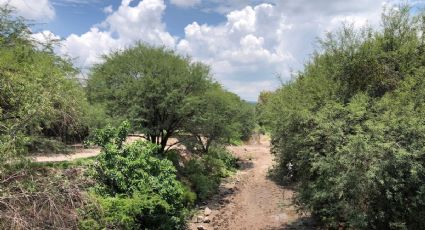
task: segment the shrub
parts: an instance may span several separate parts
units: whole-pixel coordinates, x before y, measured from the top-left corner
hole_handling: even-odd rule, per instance
[[[93,167],[93,177],[98,183],[95,191],[94,202],[99,204],[103,214],[102,216],[93,216],[89,208],[80,225],[85,226],[95,221],[98,226],[115,228],[138,229],[155,228],[166,229],[183,228],[187,211],[185,207],[191,200],[182,184],[176,178],[176,170],[171,161],[165,159],[157,158],[161,148],[149,142],[137,141],[127,145],[123,144],[129,127],[125,122],[120,128],[116,129],[109,127],[96,133],[94,142],[102,146],[102,150]]]
[[[222,178],[229,176],[234,171],[236,167],[236,163],[237,159],[230,154],[225,148],[214,147],[210,148],[209,152],[201,157],[190,159],[183,170],[183,174],[188,178],[191,184],[193,189],[196,193],[198,200],[204,200],[215,194]]]
[[[423,36],[417,36],[423,33],[424,17],[422,12],[418,17],[412,18],[407,7],[403,7],[398,10],[390,11],[383,15],[383,29],[378,31],[367,29],[359,31],[344,27],[337,35],[331,34],[322,42],[323,51],[317,53],[299,76],[268,97],[265,116],[272,131],[272,150],[277,159],[276,173],[285,182],[295,182],[297,190],[296,202],[317,217],[326,228],[333,229],[345,228],[352,229],[423,229],[425,225],[424,213],[425,207],[425,161],[425,119],[423,115],[425,111],[425,74],[423,44]]]
[[[38,164],[26,164],[20,165],[18,170],[16,165],[0,175],[0,229],[76,229],[78,222],[76,210],[81,207],[87,201],[82,191],[92,183],[85,177],[83,168],[79,167],[75,167],[68,169],[60,169],[42,166]]]

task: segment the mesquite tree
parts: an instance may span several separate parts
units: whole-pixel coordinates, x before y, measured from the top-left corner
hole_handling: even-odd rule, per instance
[[[174,51],[161,47],[152,47],[140,43],[132,48],[121,51],[117,51],[104,57],[104,62],[94,67],[91,72],[87,87],[89,100],[93,103],[100,103],[105,107],[108,115],[117,119],[128,119],[136,131],[140,131],[153,143],[161,145],[161,151],[164,151],[168,140],[173,134],[183,129],[184,125],[198,112],[198,106],[201,100],[200,96],[211,86],[210,71],[208,67],[200,63],[192,62],[189,58],[178,55]]]

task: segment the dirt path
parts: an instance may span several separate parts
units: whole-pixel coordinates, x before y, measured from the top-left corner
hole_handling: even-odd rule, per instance
[[[273,230],[282,229],[314,229],[312,222],[308,217],[299,215],[292,204],[291,199],[293,195],[293,191],[287,188],[282,187],[270,180],[267,176],[267,171],[273,164],[273,157],[270,153],[269,141],[263,137],[257,143],[240,146],[233,146],[228,148],[241,159],[241,169],[233,176],[225,181],[220,187],[219,193],[203,206],[200,207],[199,212],[189,224],[189,229],[206,229],[210,230],[215,229],[222,230],[252,230],[269,229]],[[72,154],[39,155],[32,158],[35,162],[45,162],[66,161],[95,156],[100,153],[100,149],[90,149],[76,148]],[[207,207],[213,211],[207,216],[204,210]],[[135,140],[131,139],[130,142]]]
[[[80,144],[75,144],[77,145],[69,146],[74,149],[69,153],[67,154],[57,154],[51,153],[53,154],[40,153],[30,157],[32,161],[37,162],[53,162],[70,161],[78,159],[92,157],[98,155],[100,152],[100,148],[85,148]],[[126,143],[130,143],[136,141],[136,140],[140,140],[143,138],[136,136],[129,136],[126,141]],[[178,140],[174,138],[170,138],[168,142],[169,145],[174,145],[177,141]],[[176,148],[183,148],[179,145],[175,145]]]
[[[32,157],[31,158],[32,161],[37,162],[53,162],[70,161],[82,158],[86,158],[95,156],[99,154],[100,152],[100,148],[95,148],[85,149],[82,147],[76,147],[72,153],[68,154],[39,154]]]
[[[198,221],[205,218],[205,207],[200,207],[200,212],[194,219],[190,225],[190,229],[200,229],[201,225],[204,229],[244,229],[248,230],[267,229],[313,229],[312,224],[308,217],[302,216],[297,213],[291,202],[293,191],[282,187],[267,178],[267,172],[273,163],[273,158],[269,151],[269,141],[263,138],[260,143],[229,148],[231,151],[242,159],[242,168],[239,172],[220,187],[220,194],[214,197],[206,206],[213,211],[207,218],[209,220]]]

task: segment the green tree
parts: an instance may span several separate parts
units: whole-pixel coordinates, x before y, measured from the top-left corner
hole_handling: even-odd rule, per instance
[[[84,122],[87,105],[83,89],[74,77],[78,71],[68,61],[54,54],[50,48],[37,43],[30,38],[31,33],[27,23],[23,18],[14,16],[12,11],[6,7],[0,7],[0,153],[1,157],[6,157],[28,152],[26,146],[31,145],[32,139],[36,136],[59,138],[64,141],[79,136],[83,136],[87,132]]]
[[[267,109],[266,111],[266,106],[273,94],[273,92],[269,91],[262,91],[258,97],[258,101],[255,107],[255,115],[257,123],[262,127],[268,125],[264,123],[266,123],[268,119],[267,118],[267,113],[266,115]]]
[[[335,33],[331,33],[321,43],[323,49],[316,53],[297,78],[278,89],[269,99],[265,106],[268,120],[272,131],[272,151],[276,155],[277,165],[274,172],[283,182],[296,182],[297,193],[296,200],[300,206],[310,211],[326,228],[333,229],[345,228],[352,229],[421,229],[425,227],[423,218],[425,207],[424,184],[425,177],[424,144],[424,75],[424,13],[420,11],[417,16],[412,16],[408,7],[401,7],[397,10],[388,10],[383,15],[382,29],[376,30],[365,28],[357,31],[347,25]]]
[[[254,123],[253,112],[249,107],[246,102],[242,101],[236,94],[226,91],[218,84],[214,84],[201,98],[201,102],[198,107],[198,111],[193,117],[185,126],[185,130],[191,134],[191,136],[196,141],[191,143],[186,141],[186,145],[190,145],[196,143],[195,147],[205,153],[208,152],[209,148],[214,144],[218,145],[229,144],[232,139],[240,140],[241,139],[245,139],[251,135]]]
[[[171,161],[158,158],[159,146],[146,141],[137,141],[130,144],[124,143],[129,131],[129,124],[125,122],[118,128],[107,127],[95,132],[93,136],[93,142],[102,147],[101,153],[92,167],[93,171],[92,176],[98,184],[92,197],[97,206],[86,206],[81,215],[80,227],[84,229],[102,229],[106,228],[123,229],[182,229],[185,224],[185,219],[187,212],[186,206],[190,205],[185,198],[185,188],[176,178],[176,170]]]
[[[105,107],[108,115],[117,120],[128,119],[136,131],[140,131],[145,134],[150,141],[161,146],[161,152],[164,151],[168,139],[174,134],[184,128],[185,124],[199,111],[200,96],[205,93],[211,84],[209,68],[201,63],[194,63],[189,58],[183,57],[168,49],[154,47],[138,44],[132,48],[121,51],[117,51],[104,57],[104,62],[94,67],[91,72],[88,82],[87,90],[89,99],[93,104],[100,103]]]

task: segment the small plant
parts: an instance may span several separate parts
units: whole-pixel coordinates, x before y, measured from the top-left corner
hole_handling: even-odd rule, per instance
[[[188,162],[183,170],[183,174],[188,178],[191,184],[193,189],[196,193],[198,201],[207,199],[212,195],[216,193],[221,180],[223,178],[231,175],[234,171],[237,166],[237,159],[230,154],[225,148],[217,147],[212,147],[209,152],[201,157],[192,159]]]

